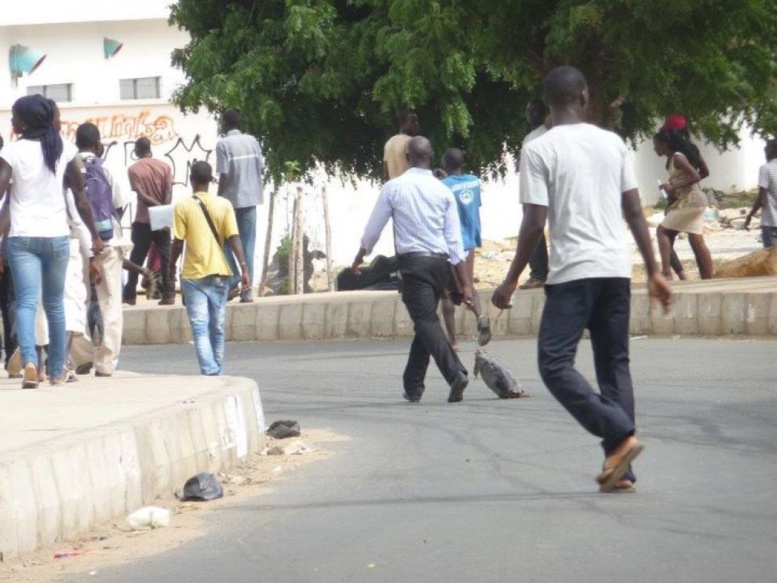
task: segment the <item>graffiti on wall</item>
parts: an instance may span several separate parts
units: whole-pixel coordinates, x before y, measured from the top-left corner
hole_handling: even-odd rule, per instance
[[[168,115],[159,115],[153,116],[149,110],[142,110],[136,114],[128,115],[121,113],[107,116],[96,116],[77,122],[62,120],[62,132],[63,138],[69,141],[74,141],[77,128],[80,123],[92,123],[97,126],[104,141],[124,139],[135,140],[141,137],[147,137],[152,145],[159,145],[173,140],[179,136],[175,128],[174,120]]]

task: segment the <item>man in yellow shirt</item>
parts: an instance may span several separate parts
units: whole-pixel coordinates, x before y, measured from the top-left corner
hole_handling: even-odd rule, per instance
[[[398,116],[398,120],[400,124],[400,129],[399,133],[391,137],[384,146],[384,177],[386,181],[396,178],[401,175],[410,168],[410,164],[407,158],[407,150],[409,141],[419,133],[420,127],[418,116],[416,112],[411,110],[403,110]]]
[[[247,265],[238,231],[234,209],[228,200],[209,193],[208,188],[213,180],[211,165],[201,160],[192,166],[190,178],[194,196],[176,204],[174,211],[173,232],[174,241],[171,252],[170,271],[171,281],[174,281],[177,261],[186,242],[186,249],[181,277],[181,287],[202,375],[221,375],[224,350],[224,324],[228,291],[228,282],[232,273],[223,251],[225,240],[240,264],[242,289],[250,289],[251,284]]]

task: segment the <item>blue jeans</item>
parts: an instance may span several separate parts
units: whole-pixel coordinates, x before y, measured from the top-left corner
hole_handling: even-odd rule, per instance
[[[65,311],[63,303],[65,278],[69,257],[69,241],[66,236],[60,237],[9,237],[7,244],[8,261],[11,268],[16,300],[16,331],[23,364],[32,363],[38,367],[35,338],[35,320],[42,289],[43,304],[49,326],[49,352],[48,356],[49,376],[54,379],[63,378],[66,355]]]
[[[235,209],[238,231],[244,251],[250,278],[253,286],[254,280],[254,256],[256,236],[256,224],[257,206],[240,208]],[[241,279],[241,271],[228,245],[225,245],[225,254],[233,274],[229,281],[229,287],[231,288],[239,284]],[[241,298],[251,298],[251,291],[249,290],[241,294]]]
[[[629,365],[630,280],[626,278],[590,278],[546,286],[546,299],[538,336],[538,358],[541,377],[552,394],[569,413],[589,432],[601,438],[605,455],[609,455],[623,440],[635,432],[635,418],[634,397]],[[578,344],[585,328],[589,328],[599,393],[595,392],[585,378],[574,367]],[[635,480],[631,471],[626,477]]]
[[[202,375],[221,375],[224,352],[224,326],[228,289],[227,278],[213,275],[200,279],[182,279],[181,286],[192,332],[194,344]]]
[[[772,246],[777,245],[777,227],[763,226],[761,227],[762,235],[762,242],[764,249]]]

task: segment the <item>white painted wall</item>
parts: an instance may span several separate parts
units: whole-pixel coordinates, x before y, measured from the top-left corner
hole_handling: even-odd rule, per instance
[[[2,13],[0,25],[11,26],[36,24],[75,23],[106,21],[122,21],[142,19],[164,19],[168,17],[171,0],[133,0],[129,2],[125,0],[79,0],[70,2],[63,0],[30,0],[20,1],[4,0],[2,4]]]

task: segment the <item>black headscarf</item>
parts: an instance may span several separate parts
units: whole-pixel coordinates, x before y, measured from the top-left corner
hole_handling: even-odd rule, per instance
[[[63,151],[63,143],[60,135],[53,127],[56,111],[56,104],[51,100],[39,95],[31,95],[18,98],[12,108],[13,114],[23,123],[22,139],[36,140],[40,141],[44,159],[47,167],[54,173],[56,172],[56,165]]]

